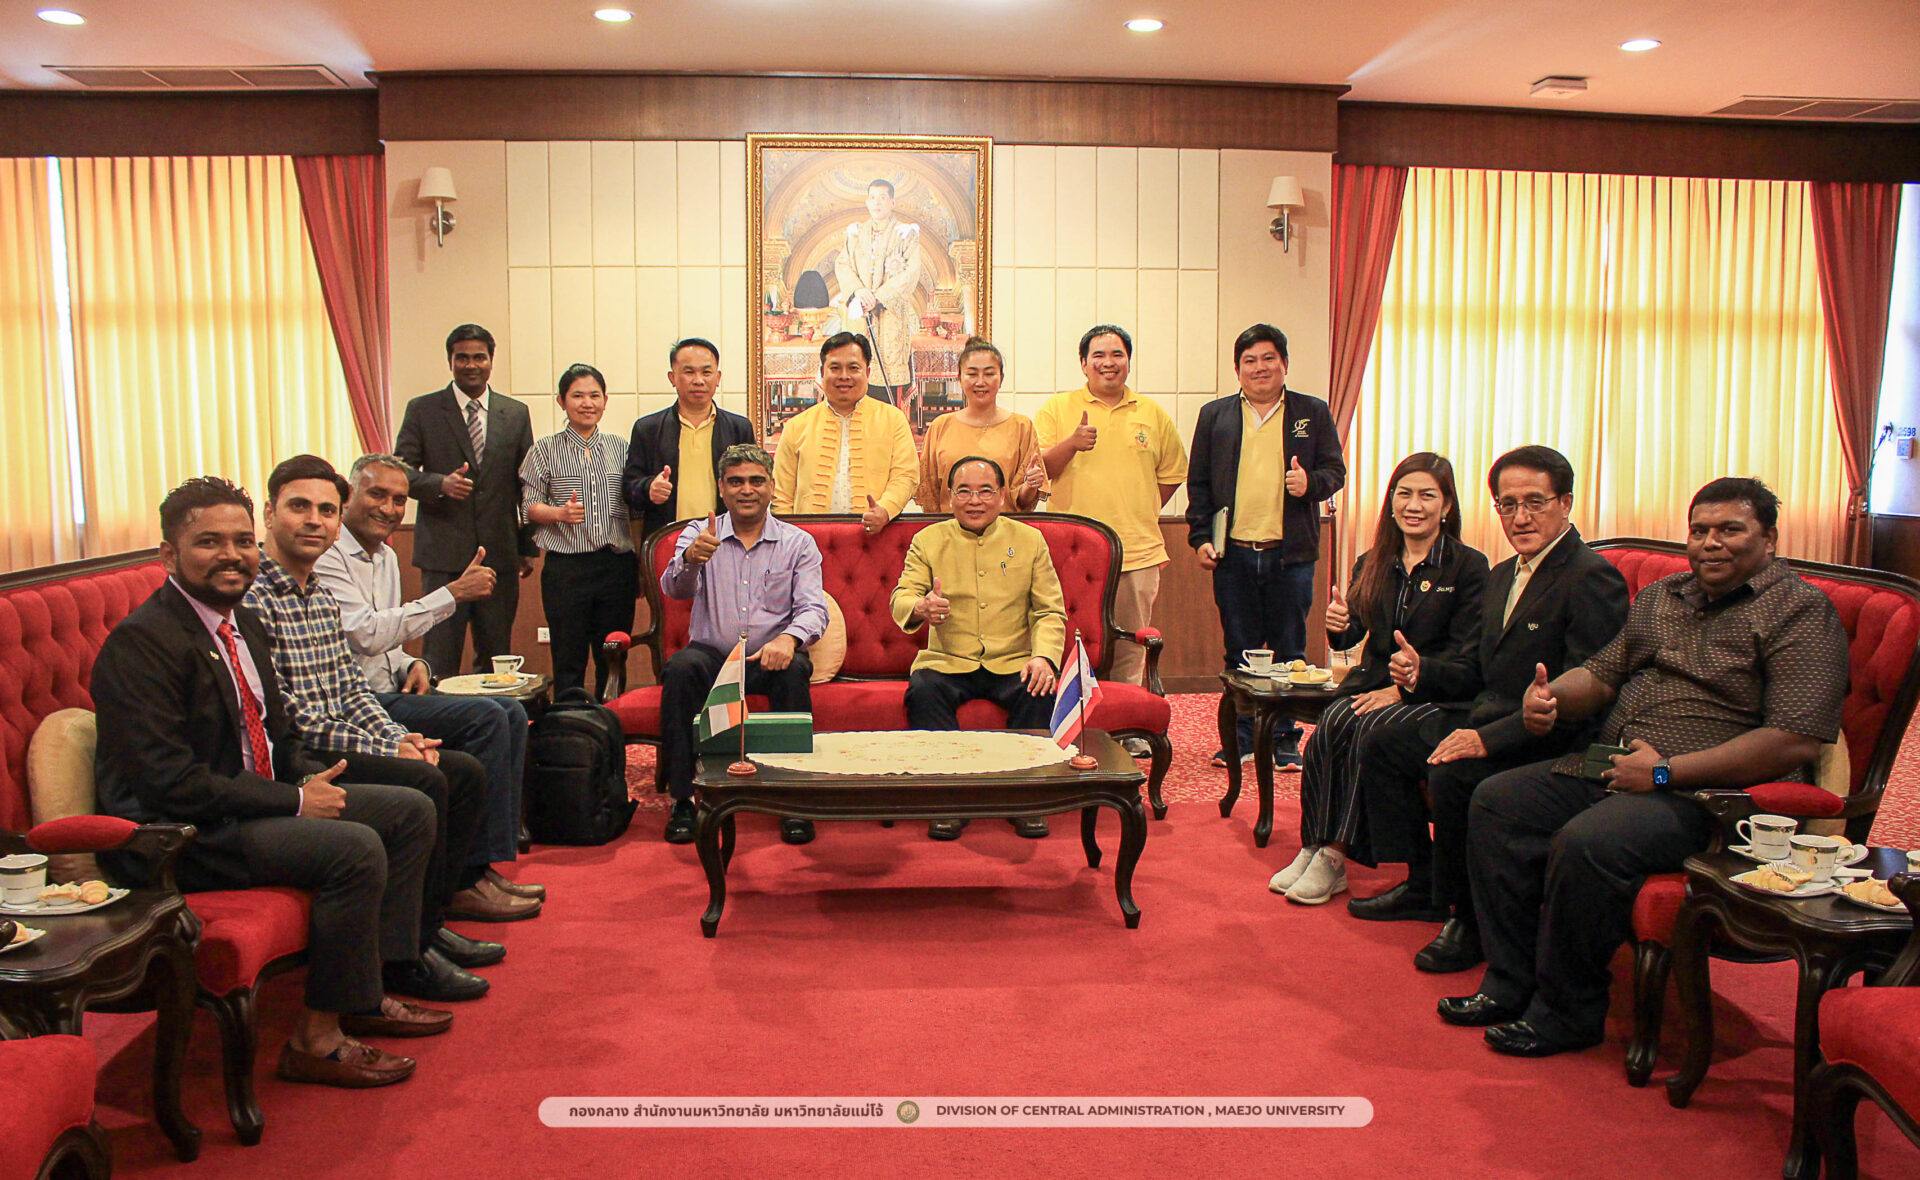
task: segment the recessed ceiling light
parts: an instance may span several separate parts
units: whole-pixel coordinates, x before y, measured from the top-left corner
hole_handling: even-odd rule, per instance
[[[1636,53],[1645,52],[1658,48],[1661,44],[1660,40],[1647,38],[1639,38],[1626,41],[1620,44],[1619,48],[1624,51]]]
[[[37,13],[39,18],[49,23],[67,26],[79,26],[85,24],[85,18],[78,14],[71,11],[58,9],[44,9]]]
[[[1164,26],[1164,22],[1160,20],[1151,18],[1140,18],[1126,21],[1124,26],[1131,31],[1145,33],[1160,31]]]
[[[606,8],[594,11],[595,18],[603,22],[617,24],[631,22],[634,14],[629,10],[613,8]]]

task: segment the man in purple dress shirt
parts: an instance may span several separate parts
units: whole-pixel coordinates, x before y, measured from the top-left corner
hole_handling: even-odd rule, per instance
[[[661,758],[674,806],[664,834],[668,843],[689,843],[694,839],[694,722],[728,654],[745,633],[747,693],[767,695],[773,712],[812,712],[809,683],[812,667],[805,648],[819,638],[829,623],[818,548],[808,532],[774,518],[769,511],[774,491],[772,458],[756,444],[729,446],[718,462],[718,492],[728,516],[689,523],[678,538],[674,556],[659,579],[666,597],[693,601],[689,643],[668,661],[663,672]],[[782,823],[782,839],[789,844],[807,844],[815,835],[811,821],[789,818]]]

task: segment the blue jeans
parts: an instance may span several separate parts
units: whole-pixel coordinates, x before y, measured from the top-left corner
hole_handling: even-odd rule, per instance
[[[468,856],[469,869],[516,860],[518,831],[522,810],[523,780],[528,734],[528,717],[518,701],[498,696],[483,697],[430,694],[378,693],[375,697],[399,725],[475,757],[485,769],[488,782],[486,813]]]
[[[1245,649],[1271,648],[1276,663],[1304,658],[1307,616],[1313,599],[1314,562],[1281,563],[1282,547],[1254,550],[1229,542],[1213,574],[1214,595],[1221,621],[1225,644],[1224,664],[1229,669],[1241,666]],[[1243,715],[1238,721],[1241,752],[1252,750],[1252,717]],[[1300,731],[1297,726],[1275,731],[1276,740],[1297,739]]]

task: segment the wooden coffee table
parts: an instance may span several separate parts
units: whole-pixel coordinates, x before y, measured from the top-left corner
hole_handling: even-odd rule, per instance
[[[710,902],[700,921],[704,936],[714,938],[725,901],[725,876],[735,845],[734,813],[744,811],[818,821],[882,821],[1042,817],[1077,810],[1081,812],[1081,836],[1089,867],[1099,867],[1102,855],[1094,834],[1098,808],[1112,807],[1121,819],[1121,838],[1115,872],[1115,892],[1128,929],[1138,928],[1140,912],[1131,895],[1132,878],[1149,830],[1139,790],[1146,779],[1135,762],[1105,731],[1088,729],[1077,742],[1081,750],[1097,759],[1095,768],[1077,771],[1065,762],[1020,771],[941,775],[830,775],[760,766],[756,775],[739,779],[726,774],[727,757],[704,757],[694,785],[700,806],[695,842],[710,888]]]
[[[1714,1043],[1709,962],[1710,943],[1718,936],[1749,950],[1791,956],[1799,967],[1794,1036],[1794,1101],[1791,1138],[1782,1174],[1790,1180],[1817,1174],[1819,1157],[1811,1148],[1807,1119],[1809,1076],[1819,1058],[1818,1010],[1821,996],[1859,972],[1884,970],[1905,943],[1912,925],[1911,915],[1877,912],[1832,895],[1799,900],[1757,894],[1730,879],[1757,866],[1734,853],[1722,851],[1693,856],[1684,862],[1689,894],[1676,916],[1671,945],[1673,972],[1686,1022],[1686,1053],[1680,1070],[1666,1082],[1670,1105],[1684,1107],[1707,1072]],[[1907,869],[1902,851],[1876,847],[1860,865],[1883,879]]]
[[[1260,808],[1253,834],[1256,846],[1266,847],[1273,827],[1274,768],[1273,763],[1273,731],[1281,718],[1316,725],[1324,709],[1340,695],[1325,688],[1283,686],[1266,677],[1236,672],[1221,672],[1222,690],[1218,718],[1220,743],[1227,760],[1228,788],[1219,805],[1222,818],[1230,816],[1240,794],[1243,780],[1237,731],[1237,715],[1244,710],[1255,715],[1254,766]]]

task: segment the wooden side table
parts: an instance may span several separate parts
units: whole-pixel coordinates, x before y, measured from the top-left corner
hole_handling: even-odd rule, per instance
[[[1750,950],[1792,957],[1799,967],[1794,1036],[1794,1102],[1791,1138],[1782,1173],[1789,1180],[1811,1180],[1818,1172],[1818,1157],[1808,1141],[1809,1074],[1819,1059],[1818,1009],[1821,996],[1859,972],[1885,970],[1906,941],[1913,922],[1910,915],[1876,912],[1832,895],[1800,900],[1757,894],[1730,879],[1756,866],[1738,855],[1723,851],[1690,857],[1684,862],[1689,895],[1677,914],[1672,939],[1673,972],[1686,1022],[1686,1050],[1681,1069],[1666,1084],[1672,1106],[1684,1107],[1707,1072],[1714,1044],[1709,965],[1710,942],[1717,935]],[[1892,849],[1876,849],[1862,865],[1883,879],[1905,869],[1904,854]]]
[[[1324,688],[1283,686],[1266,677],[1237,672],[1222,672],[1219,677],[1223,686],[1218,713],[1219,739],[1227,760],[1228,788],[1219,803],[1222,817],[1230,817],[1241,791],[1243,778],[1237,732],[1237,715],[1249,711],[1255,716],[1254,767],[1260,805],[1253,836],[1257,847],[1266,847],[1273,827],[1273,731],[1281,718],[1317,725],[1323,710],[1340,695]]]

